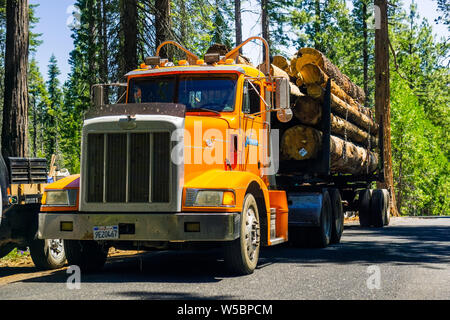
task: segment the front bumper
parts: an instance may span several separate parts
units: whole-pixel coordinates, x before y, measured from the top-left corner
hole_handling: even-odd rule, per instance
[[[46,213],[40,212],[39,217],[38,239],[61,239],[84,240],[93,240],[93,228],[96,226],[119,226],[119,237],[118,241],[124,240],[143,241],[230,241],[239,238],[240,228],[240,213],[125,213],[58,213]],[[200,223],[200,230],[197,232],[189,232],[185,230],[185,223]],[[61,222],[73,222],[73,231],[61,231]],[[121,232],[121,226],[126,226],[126,231]]]

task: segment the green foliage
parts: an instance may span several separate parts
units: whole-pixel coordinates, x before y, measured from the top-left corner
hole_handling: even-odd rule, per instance
[[[401,0],[390,0],[396,6],[389,6],[390,39],[393,50],[391,60],[392,153],[397,197],[402,214],[429,215],[450,214],[449,147],[450,124],[448,87],[449,79],[448,62],[449,44],[444,40],[437,40],[429,23],[420,18],[414,0],[410,10],[405,10]],[[29,149],[39,155],[50,157],[53,151],[60,155],[61,165],[73,172],[79,172],[80,146],[83,114],[90,106],[90,88],[96,82],[121,81],[120,48],[123,43],[120,21],[119,0],[77,0],[75,4],[81,9],[81,26],[73,29],[74,50],[70,54],[71,73],[62,90],[57,80],[59,72],[55,58],[50,61],[49,82],[45,85],[34,60],[30,64],[30,124],[36,120],[36,125],[30,129],[30,136],[37,137],[37,146]],[[349,11],[346,0],[269,0],[268,9],[271,49],[273,53],[283,54],[283,47],[314,47],[321,51],[358,85],[367,89],[369,105],[373,105],[374,87],[374,57],[373,0],[353,0],[353,11]],[[177,41],[201,57],[212,43],[222,43],[232,47],[234,43],[234,19],[233,2],[226,0],[172,0],[168,39]],[[145,56],[153,55],[156,49],[154,24],[155,14],[155,0],[138,1],[138,59],[143,60]],[[0,62],[4,57],[4,0],[0,0]],[[448,1],[436,0],[442,13],[439,21],[448,25]],[[175,61],[184,58],[184,53],[171,49],[168,56]],[[116,92],[108,91],[108,99],[113,103],[118,97]],[[0,84],[0,106],[3,101]],[[3,74],[0,63],[0,81]]]
[[[450,117],[448,109],[450,102],[447,85],[450,81],[448,68],[443,64],[448,53],[448,45],[444,42],[439,42],[434,38],[432,28],[426,20],[422,20],[418,13],[416,3],[413,2],[408,12],[401,10],[391,13],[393,24],[390,31],[391,42],[395,52],[391,63],[392,133],[392,140],[394,172],[398,204],[403,214],[428,215],[449,214],[449,203],[448,192],[450,187],[449,172],[450,168],[449,161],[450,148],[449,141],[449,131]]]
[[[41,157],[45,157],[46,155],[44,149],[44,135],[46,128],[44,121],[46,113],[50,106],[50,102],[46,85],[37,65],[37,61],[33,58],[30,62],[28,76],[29,98],[29,145],[30,155]]]
[[[448,160],[449,149],[442,140],[442,128],[436,126],[427,118],[418,98],[413,90],[409,87],[409,83],[395,74],[392,80],[392,101],[391,105],[392,127],[392,147],[397,203],[402,214],[415,215],[443,215],[448,214],[450,207],[450,200],[448,196],[450,189],[450,164]]]

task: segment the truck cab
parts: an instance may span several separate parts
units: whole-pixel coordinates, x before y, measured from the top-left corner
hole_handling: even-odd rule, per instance
[[[97,269],[105,263],[108,246],[151,248],[169,248],[174,244],[214,244],[223,246],[226,260],[231,269],[240,274],[252,273],[257,264],[260,247],[278,244],[288,240],[287,200],[285,191],[271,190],[271,177],[276,174],[270,120],[272,111],[278,111],[280,117],[289,113],[289,87],[286,79],[275,79],[253,66],[237,63],[239,50],[251,38],[224,56],[210,54],[201,59],[175,43],[169,42],[161,45],[174,44],[187,53],[187,60],[181,60],[175,65],[157,56],[148,59],[140,68],[128,73],[124,103],[105,105],[103,85],[94,88],[94,104],[85,117],[82,134],[81,170],[77,210],[60,212],[41,211],[39,218],[39,238],[63,238],[68,261],[86,270]],[[265,71],[270,69],[267,61]],[[278,106],[274,105],[275,96]]]

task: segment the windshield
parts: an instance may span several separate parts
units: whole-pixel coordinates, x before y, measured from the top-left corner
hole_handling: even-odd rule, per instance
[[[234,110],[237,79],[235,75],[214,76],[194,75],[183,75],[179,76],[139,78],[130,80],[130,89],[128,97],[128,103],[141,103],[170,102],[184,104],[187,111],[205,111],[209,110],[221,112],[229,112]]]

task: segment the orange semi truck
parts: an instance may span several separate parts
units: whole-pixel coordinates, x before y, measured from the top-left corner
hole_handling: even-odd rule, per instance
[[[370,184],[383,175],[378,172],[363,177],[332,175],[330,171],[329,143],[324,145],[320,158],[312,162],[287,162],[279,160],[277,129],[291,119],[289,81],[263,72],[253,66],[236,63],[240,48],[252,40],[260,39],[265,47],[265,56],[269,57],[267,42],[258,36],[247,40],[224,56],[212,52],[202,59],[170,40],[159,47],[155,57],[149,57],[140,68],[128,73],[124,103],[105,104],[103,85],[93,87],[93,107],[86,113],[82,133],[81,174],[64,179],[46,188],[39,218],[39,238],[63,239],[68,262],[87,270],[97,270],[104,265],[109,246],[128,249],[197,247],[205,244],[223,247],[226,264],[237,274],[251,274],[256,267],[261,247],[275,245],[290,241],[295,245],[309,245],[322,247],[339,242],[343,231],[344,210],[369,212],[376,222],[381,216],[385,225],[389,198],[385,190],[370,190]],[[176,65],[158,56],[161,47],[168,44],[175,45],[186,53],[186,60],[180,60]],[[324,114],[330,114],[330,99],[325,99]],[[331,134],[329,128],[324,128],[325,138]],[[268,59],[263,69],[269,70]]]

